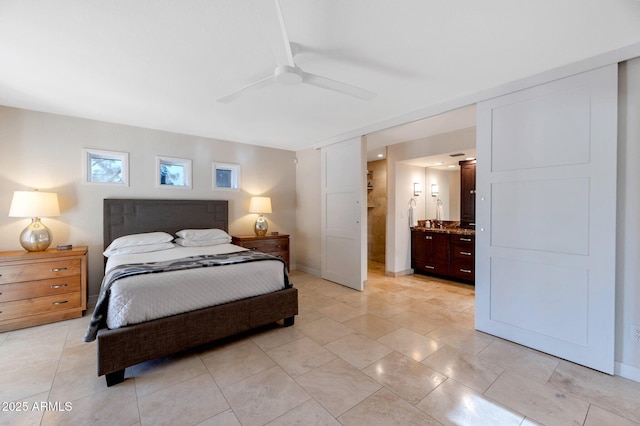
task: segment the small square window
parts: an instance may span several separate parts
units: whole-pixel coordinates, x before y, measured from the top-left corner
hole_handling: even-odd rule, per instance
[[[157,156],[157,186],[162,187],[183,188],[190,189],[192,188],[191,177],[191,160],[185,159]]]
[[[118,185],[129,186],[128,177],[129,167],[128,163],[129,159],[129,154],[124,152],[104,151],[102,150],[84,149],[84,160],[85,182],[90,183]]]
[[[235,164],[213,163],[213,190],[240,190],[240,166]]]

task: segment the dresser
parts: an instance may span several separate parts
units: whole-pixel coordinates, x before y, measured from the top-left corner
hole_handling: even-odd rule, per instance
[[[269,254],[282,258],[286,265],[288,271],[289,269],[289,235],[278,234],[280,235],[272,235],[258,236],[254,235],[236,236],[232,236],[232,244]]]
[[[81,317],[86,308],[87,294],[87,246],[80,246],[67,250],[48,249],[40,252],[12,251],[0,252],[0,332],[12,330],[74,318]]]

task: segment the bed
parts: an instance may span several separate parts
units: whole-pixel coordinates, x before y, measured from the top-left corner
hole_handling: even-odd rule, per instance
[[[186,312],[112,328],[101,328],[96,332],[97,348],[97,372],[99,376],[105,375],[108,387],[123,382],[126,368],[136,364],[176,353],[275,322],[282,321],[284,326],[292,326],[298,311],[297,290],[286,282],[285,286],[267,293],[248,297]],[[103,211],[105,249],[117,238],[127,235],[162,231],[172,235],[183,229],[219,229],[228,231],[228,202],[224,200],[161,200],[139,199],[105,199]],[[226,265],[208,269],[238,268],[243,265]],[[175,272],[158,272],[150,275],[158,277],[162,274],[171,274]],[[252,262],[265,264],[274,262]],[[286,267],[283,275],[286,281]]]

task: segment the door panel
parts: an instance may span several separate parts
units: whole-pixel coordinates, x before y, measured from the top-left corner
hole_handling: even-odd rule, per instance
[[[362,291],[366,277],[366,209],[364,193],[366,186],[366,171],[364,149],[364,143],[360,138],[356,138],[321,148],[322,212],[322,248],[321,275],[325,279]]]
[[[617,159],[617,64],[538,86],[478,104],[476,260],[476,329],[481,330],[589,367],[612,374],[614,364],[616,175]]]

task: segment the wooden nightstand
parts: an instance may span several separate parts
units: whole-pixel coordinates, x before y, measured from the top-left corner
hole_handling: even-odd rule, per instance
[[[270,254],[282,258],[286,265],[288,272],[289,268],[289,235],[278,234],[280,235],[272,235],[258,236],[254,235],[236,236],[232,236],[232,244]]]
[[[50,249],[40,252],[12,251],[0,252],[0,332],[12,330],[74,318],[81,317],[86,308],[87,292],[87,246],[79,246],[69,250]]]

